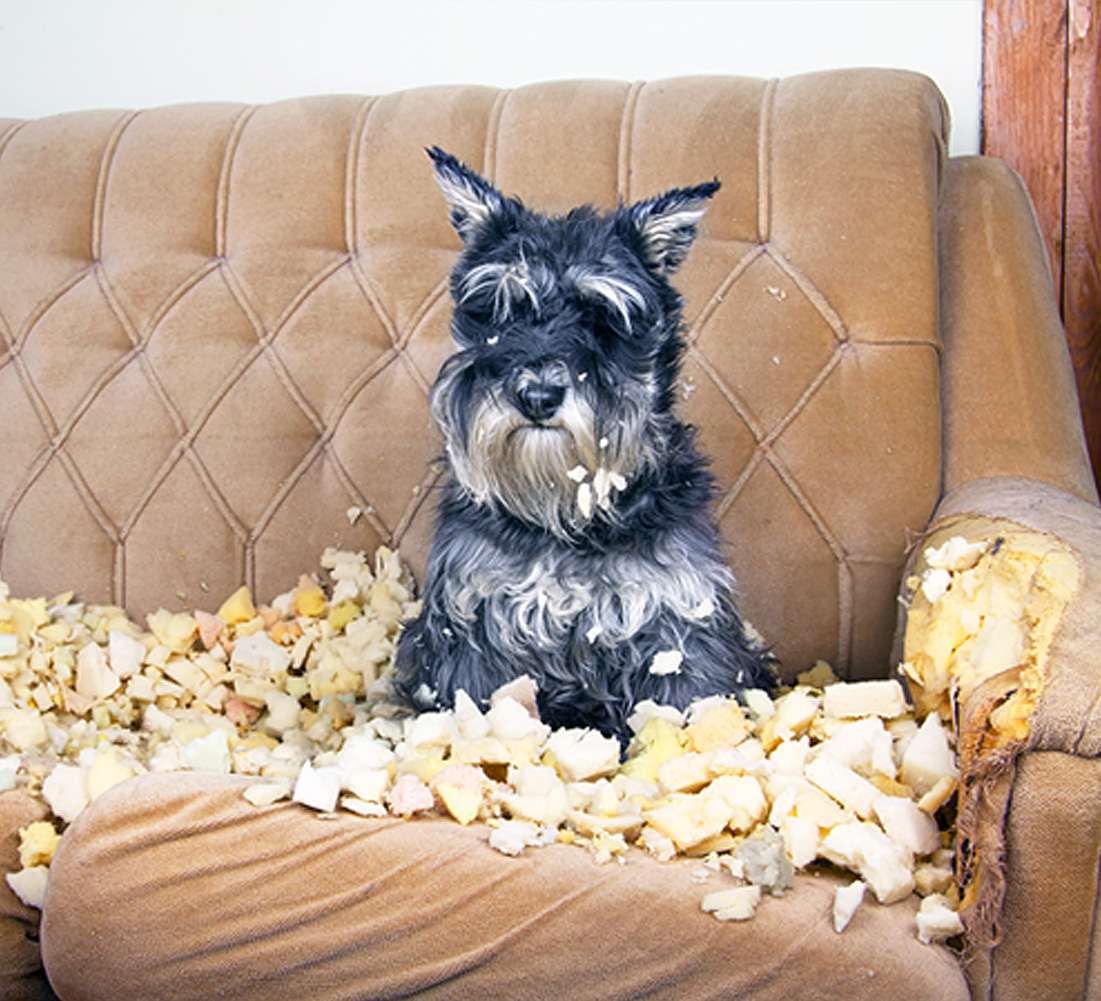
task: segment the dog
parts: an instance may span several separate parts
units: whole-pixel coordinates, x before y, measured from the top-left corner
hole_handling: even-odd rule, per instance
[[[427,150],[464,248],[451,275],[453,355],[444,363],[430,393],[431,413],[444,438],[447,476],[441,488],[421,610],[404,628],[395,657],[395,689],[417,711],[451,707],[460,689],[481,705],[498,688],[524,674],[535,680],[539,715],[550,726],[593,728],[626,741],[631,708],[642,699],[684,708],[698,698],[776,686],[774,659],[737,612],[733,580],[712,515],[713,481],[692,429],[673,414],[684,345],[681,298],[669,280],[692,246],[699,220],[719,186],[718,180],[682,188],[606,213],[585,206],[556,217],[531,211],[457,159],[436,147]]]

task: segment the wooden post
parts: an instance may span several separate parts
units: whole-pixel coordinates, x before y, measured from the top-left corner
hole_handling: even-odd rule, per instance
[[[1101,3],[1088,0],[1070,0],[1068,24],[1066,181],[1063,279],[1061,299],[1064,322],[1076,372],[1086,431],[1094,467],[1095,478],[1101,483]]]
[[[1004,159],[1022,175],[1033,197],[1050,260],[1054,283],[1074,364],[1095,478],[1101,484],[1101,0],[984,0],[983,61],[983,152]]]

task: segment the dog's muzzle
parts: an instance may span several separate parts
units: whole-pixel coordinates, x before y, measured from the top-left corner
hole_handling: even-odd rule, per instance
[[[563,366],[554,365],[537,371],[525,371],[518,378],[512,392],[513,402],[516,408],[525,419],[537,424],[546,422],[552,419],[563,405],[568,388],[568,381]]]

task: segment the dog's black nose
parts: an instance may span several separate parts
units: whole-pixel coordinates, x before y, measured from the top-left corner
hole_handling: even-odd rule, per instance
[[[565,387],[554,383],[534,379],[520,383],[516,394],[518,408],[527,419],[538,422],[547,420],[555,414],[563,403],[566,391]]]

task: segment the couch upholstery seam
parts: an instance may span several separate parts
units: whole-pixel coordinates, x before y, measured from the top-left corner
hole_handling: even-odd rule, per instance
[[[635,81],[629,86],[621,115],[618,144],[617,163],[617,193],[621,203],[629,204],[633,201],[632,182],[632,167],[637,110],[645,83],[641,81]]]
[[[261,339],[262,353],[270,363],[278,380],[319,435],[325,430],[325,419],[314,408],[307,395],[286,365],[275,346],[276,341],[289,323],[308,300],[335,275],[342,271],[351,262],[346,254],[317,272],[311,279],[307,281],[273,324],[271,330],[263,330]]]
[[[732,287],[740,279],[747,269],[765,253],[765,246],[761,244],[753,244],[739,259],[724,278],[716,286],[708,300],[702,307],[684,336],[686,343],[695,344]]]
[[[695,344],[690,342],[688,346],[687,357],[692,359],[710,379],[720,394],[754,437],[755,443],[758,447],[766,435],[763,428],[738,395],[729,388],[726,382],[716,370],[711,362],[699,349]]]
[[[426,399],[430,393],[435,373],[427,375],[422,372],[408,351],[409,344],[425,324],[432,313],[433,308],[447,292],[447,286],[445,282],[442,287],[438,287],[426,298],[423,313],[414,323],[410,322],[410,327],[401,344],[398,359]]]
[[[3,157],[7,147],[12,139],[27,126],[28,122],[25,120],[16,120],[0,137],[0,157]]]
[[[812,522],[835,557],[840,561],[846,558],[844,548],[798,486],[797,479],[774,449],[774,444],[840,363],[842,354],[840,345],[833,353],[829,362],[806,389],[796,404],[777,423],[770,432],[764,433],[758,424],[737,410],[756,440],[755,450],[746,467],[715,508],[720,519],[725,515],[756,468],[764,461],[774,468],[798,505]],[[711,365],[701,357],[701,366],[711,375]]]
[[[268,502],[258,515],[250,530],[249,537],[254,542],[261,538],[292,492],[303,479],[311,467],[326,454],[327,437],[319,435],[290,472],[280,482]]]
[[[344,194],[344,240],[346,253],[353,257],[359,254],[357,222],[357,181],[359,174],[362,150],[368,126],[368,121],[377,103],[376,97],[366,97],[357,110],[350,133],[345,165]]]
[[[850,338],[850,333],[842,317],[832,305],[827,297],[806,273],[799,268],[771,242],[765,242],[763,248],[770,261],[778,267],[799,289],[802,294],[830,328],[839,343],[846,343]]]
[[[1098,898],[1095,894],[1093,913],[1091,917],[1089,939],[1090,946],[1085,957],[1085,967],[1083,973],[1082,991],[1081,997],[1086,999],[1089,995],[1089,986],[1092,980],[1091,971],[1094,964],[1094,954],[1097,941],[1099,916],[1098,912],[1099,904]],[[1099,854],[1097,874],[1095,878],[1095,887],[1101,887],[1101,854]]]
[[[135,111],[123,116],[116,125],[108,139],[102,154],[93,198],[89,253],[91,262],[101,263],[104,220],[106,211],[107,189],[119,144],[124,133],[132,122],[138,118],[139,112]]]
[[[504,106],[513,92],[509,89],[501,89],[497,93],[491,106],[486,126],[486,134],[483,146],[484,170],[485,175],[491,182],[496,183],[498,172],[498,159],[500,143],[500,130],[504,112]]]
[[[22,483],[16,485],[11,494],[10,500],[4,509],[0,511],[0,548],[8,536],[9,528],[11,520],[23,499],[41,476],[54,454],[48,440],[39,450],[30,464]]]
[[[444,475],[444,469],[441,464],[434,462],[428,464],[420,482],[415,484],[411,492],[412,497],[389,536],[398,546],[423,506],[427,503],[435,488]]]
[[[772,186],[771,179],[773,162],[772,139],[775,94],[779,84],[778,79],[774,78],[765,82],[762,94],[758,130],[758,192],[757,237],[759,243],[764,244],[768,242],[771,236],[772,212]]]
[[[398,341],[395,346],[401,353],[403,358],[407,357],[406,350],[413,337],[421,329],[437,302],[448,294],[450,285],[450,274],[445,274],[425,295],[410,314],[405,333],[399,333]],[[417,373],[417,380],[420,384],[426,378],[420,374],[415,365],[410,364],[411,370]],[[422,387],[427,391],[427,384]]]
[[[117,546],[119,542],[116,529],[96,498],[69,452],[65,448],[60,448],[53,453],[69,478],[85,506],[86,510],[110,541]]]
[[[68,279],[50,296],[44,298],[24,324],[21,335],[12,336],[9,361],[44,432],[45,440],[31,464],[23,481],[12,490],[8,504],[0,513],[0,537],[6,538],[11,519],[25,496],[39,479],[55,453],[54,443],[60,432],[54,416],[31,375],[22,356],[23,346],[37,322],[71,289],[87,278],[92,269],[90,265],[82,268]]]
[[[218,489],[214,478],[194,449],[194,442],[204,429],[220,403],[224,400],[230,389],[252,365],[255,359],[262,352],[262,344],[258,342],[237,363],[200,409],[194,420],[187,424],[172,403],[169,412],[176,415],[180,437],[151,480],[127,523],[131,525],[178,464],[181,455],[186,457],[198,475],[204,488],[235,535],[247,544],[247,529],[236,515],[224,494]],[[247,299],[244,304],[234,293],[235,278],[225,259],[220,259],[210,273],[218,274],[253,329],[262,331],[259,318],[249,314]],[[151,371],[155,373],[155,368],[150,365]],[[161,384],[158,376],[156,383]]]
[[[351,257],[347,252],[342,252],[330,262],[322,266],[307,279],[281,311],[271,322],[270,329],[261,321],[265,339],[270,343],[274,342],[294,317],[313,295],[333,277],[351,264]],[[253,312],[259,318],[259,310],[253,305]]]
[[[68,283],[37,316],[41,318],[64,294],[89,277],[96,281],[111,313],[122,328],[132,346],[103,370],[75,405],[63,424],[59,425],[27,370],[20,351],[13,351],[10,360],[47,435],[47,439],[22,483],[13,491],[10,502],[0,516],[0,531],[5,537],[12,517],[22,501],[56,458],[72,485],[81,504],[109,541],[114,551],[112,579],[110,589],[113,597],[120,593],[121,584],[118,578],[118,549],[122,541],[118,528],[103,508],[72,455],[68,453],[67,444],[76,426],[109,383],[130,363],[134,356],[134,342],[129,326],[117,314],[104,291],[101,266],[93,263],[84,269]],[[26,327],[28,337],[33,323]]]
[[[774,429],[757,442],[755,454],[760,453],[761,461],[765,461],[776,471],[798,505],[816,528],[836,559],[840,561],[846,558],[845,551],[838,538],[829,530],[824,518],[819,514],[799,485],[797,476],[792,472],[774,447],[781,434],[798,414],[793,408]],[[748,475],[743,472],[719,505],[720,518],[734,502],[752,473]],[[829,374],[820,377],[819,387]],[[804,395],[808,400],[812,394],[809,389]],[[752,463],[752,459],[747,465],[747,471]],[[839,357],[839,352],[835,352],[834,358]]]
[[[837,345],[826,362],[815,376],[808,384],[800,396],[792,405],[784,416],[779,419],[764,439],[771,447],[802,413],[839,366],[847,353],[844,345]]]
[[[214,239],[215,256],[219,259],[225,259],[228,252],[227,242],[228,238],[229,192],[231,174],[243,133],[249,122],[258,110],[258,105],[251,105],[242,109],[234,123],[227,138],[217,182],[215,202]]]
[[[277,353],[272,348],[273,333],[269,331],[228,260],[223,262],[221,272],[233,299],[252,327],[257,339],[257,344],[243,356],[242,363],[235,368],[231,377],[223,381],[211,399],[203,426],[241,378],[263,357],[270,363],[275,377],[287,392],[295,405],[313,427],[316,433],[320,433],[323,424],[304,398],[294,381],[290,379]],[[240,522],[246,533],[244,540],[245,558],[245,579],[250,588],[255,588],[255,544],[261,532],[260,523],[249,527]],[[189,450],[198,461],[198,456],[193,447]],[[228,498],[224,498],[227,507],[233,509]]]
[[[716,507],[716,520],[722,521],[744,487],[762,465],[769,466],[815,530],[836,561],[838,590],[837,625],[837,654],[834,666],[840,676],[845,677],[850,666],[852,631],[855,611],[853,577],[847,553],[840,540],[830,528],[824,516],[818,511],[802,488],[797,477],[772,447],[771,442],[761,442],[740,476]]]
[[[392,347],[383,353],[347,387],[327,417],[322,418],[317,440],[302,458],[289,478],[257,521],[253,534],[259,537],[285,501],[293,484],[301,480],[318,461],[327,459],[343,488],[354,501],[365,510],[368,521],[380,537],[392,540],[399,537],[424,502],[415,496],[394,527],[388,525],[370,498],[360,490],[331,444],[349,408],[368,385],[394,364],[402,364],[425,395],[429,392],[429,384],[408,356],[407,349],[410,342],[449,287],[446,274],[429,290],[413,311],[404,331],[398,328],[383,306],[360,257],[358,242],[356,184],[361,164],[361,154],[378,99],[373,97],[365,100],[357,112],[356,122],[351,135],[345,175],[345,239],[352,276],[366,303],[386,331]],[[433,478],[430,471],[421,486],[430,485]],[[495,108],[501,103],[502,90],[494,101]]]
[[[400,350],[401,342],[401,336],[393,319],[385,309],[370,277],[358,256],[353,256],[350,261],[352,274],[356,285],[362,295],[365,302],[375,314],[387,335],[392,350],[396,351]]]
[[[368,384],[406,355],[401,346],[393,346],[378,357],[345,391],[329,419],[316,411],[279,356],[273,345],[285,323],[290,320],[291,313],[267,338],[265,350],[281,382],[314,427],[316,435],[315,441],[283,481],[252,527],[251,535],[257,540],[263,534],[291,493],[308,471],[321,457],[328,456],[338,470],[338,476],[348,489],[355,485],[336,453],[331,450],[331,443],[349,407]],[[318,280],[302,298],[302,301],[347,263],[345,259],[330,268],[328,274]],[[392,534],[377,513],[370,521],[377,528],[381,528],[380,535]],[[349,490],[350,497],[359,500],[366,500],[370,508],[377,510],[361,492],[353,488]]]
[[[56,288],[42,298],[28,315],[19,330],[13,331],[12,340],[13,357],[20,356],[32,331],[48,312],[56,306],[61,299],[91,274],[94,266],[90,263],[86,263],[61,282]]]
[[[220,269],[219,261],[212,259],[187,278],[168,295],[149,320],[146,331],[127,333],[135,344],[126,362],[135,361],[141,366],[143,375],[174,428],[177,438],[118,528],[118,538],[115,555],[115,573],[118,584],[112,595],[116,604],[124,605],[126,592],[126,542],[144,511],[184,456],[193,437],[186,422],[145,349],[165,315],[192,289],[206,277]],[[115,295],[105,268],[99,268],[101,285],[114,313],[125,326],[129,319]],[[221,503],[208,472],[204,468],[199,478],[224,518],[227,505]],[[233,521],[228,519],[232,530]]]
[[[334,406],[320,431],[316,442],[307,452],[294,472],[301,477],[322,453],[331,464],[338,478],[351,497],[364,506],[368,520],[381,537],[394,537],[396,530],[387,525],[372,500],[356,486],[354,478],[349,474],[338,452],[331,445],[349,409],[365,388],[401,358],[405,354],[394,346],[383,353],[355,379],[349,383]],[[274,516],[277,509],[265,509],[254,530],[258,536]],[[284,500],[286,491],[281,490],[278,496]]]
[[[190,274],[185,277],[174,289],[170,290],[163,300],[150,314],[140,338],[140,346],[144,353],[151,339],[170,312],[196,287],[209,276],[218,272],[221,267],[221,261],[215,257],[210,257]]]

